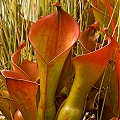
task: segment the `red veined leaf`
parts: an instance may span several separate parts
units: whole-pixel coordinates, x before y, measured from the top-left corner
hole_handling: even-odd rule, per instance
[[[113,56],[109,62],[109,63],[105,71],[104,77],[103,84],[102,84],[105,89],[108,87],[107,95],[106,99],[107,99],[105,104],[106,104],[108,108],[109,106],[110,111],[112,112],[113,116],[119,116],[120,114],[119,102],[120,100],[119,95],[120,97],[119,93],[120,89],[119,91],[119,73],[120,75],[119,70],[120,67],[119,62],[120,58],[119,57],[119,52],[118,47],[115,51],[115,54],[114,52]],[[100,78],[95,85],[95,86],[99,87],[101,82],[101,79],[103,79],[103,75],[102,77],[101,75],[102,78]]]
[[[91,31],[94,30],[98,30],[99,28],[99,22],[95,22],[91,25],[90,25],[88,29],[82,32],[81,32],[80,36],[80,40],[82,45],[83,51],[84,54],[90,52],[94,51],[98,49],[99,49],[100,45],[99,43],[95,42],[96,41],[92,39],[94,38],[90,36]],[[94,37],[96,36],[94,35],[93,35]]]
[[[67,57],[73,44],[76,42],[79,36],[79,26],[77,22],[67,13],[62,9],[58,2],[54,5],[57,7],[57,11],[51,14],[40,19],[32,26],[30,30],[29,37],[31,43],[36,50],[37,52],[37,59],[39,67],[40,71],[41,69],[40,76],[40,85],[41,83],[40,92],[40,102],[38,110],[39,118],[40,119],[45,119],[49,117],[49,119],[53,120],[55,117],[56,112],[55,108],[54,99],[55,93],[60,75],[62,68]]]
[[[67,51],[63,53],[57,57],[48,64],[44,61],[40,55],[37,55],[37,60],[39,61],[38,63],[40,71],[40,102],[38,110],[40,112],[38,112],[40,117],[39,119],[47,118],[48,117],[52,120],[54,119],[56,112],[56,110],[54,100],[56,90],[58,83],[58,82],[62,68],[64,64],[66,58],[69,53],[69,50],[67,50]]]
[[[10,71],[2,71],[2,73],[6,80],[6,83],[8,91],[10,94],[14,102],[17,107],[21,112],[25,120],[37,120],[37,111],[36,100],[36,96],[38,85],[37,83],[24,79],[25,77],[20,74],[16,72]]]
[[[29,37],[30,41],[33,46],[37,51],[43,58],[47,63],[49,62],[57,56],[65,51],[73,45],[77,40],[79,36],[79,26],[75,20],[67,13],[62,9],[60,5],[56,4],[57,10],[57,11],[51,14],[40,19],[32,26],[30,30]]]
[[[14,71],[6,70],[2,70],[1,72],[5,79],[6,78],[10,78],[13,79],[11,78],[18,80],[16,79],[21,79],[25,80],[26,78],[27,77],[23,75]]]
[[[19,60],[21,49],[25,47],[25,43],[21,42],[19,46],[17,51],[12,55],[11,60],[13,67],[14,71],[15,70],[17,65],[19,64]]]
[[[63,88],[67,85],[69,84],[70,87],[70,82],[72,81],[70,81],[72,77],[72,74],[73,70],[72,72],[71,61],[71,56],[72,58],[71,52],[70,52],[67,58],[66,59],[66,60],[62,69],[58,84],[56,91],[56,95],[57,95],[61,92],[62,88]]]
[[[18,65],[19,65],[19,61],[21,49],[25,47],[25,43],[20,43],[20,44],[17,51],[11,56],[11,61],[13,68],[14,71],[22,74],[27,78],[25,79],[30,79],[28,75],[21,69],[20,68]]]
[[[120,65],[120,55],[118,43],[117,42],[117,46],[115,54],[115,68],[112,75],[112,78],[111,83],[112,81],[111,86],[111,91],[110,95],[111,103],[113,111],[113,114],[116,115],[120,115],[120,96],[119,91],[120,93],[120,86],[119,88],[120,84],[120,69],[119,71]],[[109,36],[111,37],[109,38],[112,38],[109,34],[107,30],[104,29],[103,31]],[[112,93],[114,94],[111,94]]]
[[[24,60],[20,66],[20,67],[30,78],[30,80],[35,81],[37,81],[39,79],[39,75],[38,64],[36,62],[32,62],[26,59],[27,60]]]
[[[117,42],[109,35],[108,34],[106,30],[105,32],[107,33],[108,37],[108,45],[98,50],[91,52],[87,54],[84,54],[80,56],[77,56],[72,60],[74,68],[75,68],[75,76],[73,84],[69,95],[67,99],[65,104],[60,111],[59,115],[58,116],[58,120],[64,119],[66,117],[70,119],[74,119],[74,118],[78,120],[78,119],[82,119],[84,111],[83,112],[84,105],[84,101],[85,99],[92,87],[97,81],[102,74],[106,67],[110,59],[112,54],[118,46]]]
[[[37,81],[39,78],[39,72],[37,63],[29,61],[30,60],[24,60],[22,64],[19,66],[19,60],[21,49],[25,47],[25,43],[20,43],[20,46],[19,46],[17,51],[12,55],[11,60],[11,61],[13,68],[14,71],[17,72],[22,75],[26,77],[26,79],[33,81]]]
[[[0,93],[0,110],[5,117],[6,119],[11,120],[12,120],[12,118],[14,115],[17,109],[17,106],[15,105],[13,100],[8,92],[9,91],[3,90],[1,88]]]

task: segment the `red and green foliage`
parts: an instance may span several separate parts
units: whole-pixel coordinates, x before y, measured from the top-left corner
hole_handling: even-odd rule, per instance
[[[91,17],[94,15],[95,21],[85,30],[80,32],[80,28],[78,22],[74,19],[67,13],[64,11],[58,2],[55,4],[57,11],[38,20],[30,29],[29,34],[29,38],[30,42],[34,49],[33,50],[36,54],[36,61],[30,61],[25,59],[22,63],[19,63],[20,56],[21,50],[25,48],[25,43],[21,43],[16,52],[12,55],[11,59],[11,63],[13,67],[13,70],[2,70],[3,79],[8,90],[8,94],[13,101],[10,107],[11,111],[11,115],[14,120],[76,120],[80,120],[84,117],[86,112],[95,112],[96,116],[100,119],[106,120],[113,119],[119,119],[118,116],[120,116],[120,55],[119,44],[117,40],[117,31],[115,28],[118,13],[115,10],[115,15],[112,19],[112,2],[110,3],[107,1],[103,2],[103,0],[92,0],[91,5],[92,6],[87,12],[92,11]],[[106,16],[106,22],[104,27],[102,29],[104,16],[103,7],[107,5],[108,13]],[[5,113],[4,106],[0,105],[0,109],[6,117],[11,120]],[[111,29],[105,28],[111,18]],[[103,40],[103,34],[106,37]],[[3,104],[7,102],[3,100]],[[100,112],[96,112],[98,108]],[[0,97],[0,103],[2,100]],[[101,104],[102,108],[99,108]]]

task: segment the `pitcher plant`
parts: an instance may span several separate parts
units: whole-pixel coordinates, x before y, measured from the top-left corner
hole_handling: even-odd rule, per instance
[[[56,11],[44,17],[42,17],[35,23],[31,27],[29,31],[29,41],[32,46],[32,52],[36,58],[32,61],[25,59],[22,62],[20,58],[22,50],[27,43],[21,42],[18,48],[11,57],[11,64],[14,70],[2,70],[1,72],[3,80],[7,90],[0,90],[0,103],[4,103],[0,105],[0,109],[5,116],[9,120],[82,120],[84,117],[86,112],[95,110],[99,109],[100,99],[102,100],[103,106],[107,107],[110,114],[109,116],[105,116],[102,112],[99,116],[101,120],[102,113],[105,120],[106,119],[118,119],[120,115],[120,55],[119,44],[116,38],[116,31],[114,35],[110,35],[113,31],[114,25],[114,20],[111,24],[112,28],[110,30],[106,28],[102,28],[102,21],[100,24],[99,17],[103,20],[103,13],[97,9],[102,9],[102,6],[98,7],[98,3],[106,5],[99,0],[96,2],[92,0],[91,4],[96,21],[92,24],[84,31],[80,31],[80,26],[78,22],[69,14],[63,10],[59,2],[53,5],[56,7]],[[111,13],[107,17],[107,21],[108,20]],[[101,36],[104,34],[104,40]],[[101,98],[106,95],[105,99]],[[111,9],[108,7],[109,13]],[[109,6],[108,2],[105,3]],[[97,13],[100,15],[98,17]],[[108,94],[105,92],[108,91]]]

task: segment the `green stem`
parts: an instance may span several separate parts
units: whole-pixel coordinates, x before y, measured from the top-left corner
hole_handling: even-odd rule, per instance
[[[47,64],[39,54],[37,57],[38,62],[39,60],[38,66],[39,64],[40,74],[40,100],[38,108],[38,115],[40,120],[53,120],[55,119],[56,111],[55,103],[54,102],[56,89],[58,84],[58,82],[62,69],[63,65],[68,54],[70,50],[70,49],[68,50],[59,56],[55,59],[53,60],[48,63]]]
[[[41,85],[40,83],[41,87],[40,85],[40,101],[39,105],[38,110],[39,119],[42,120],[54,120],[56,112],[54,101],[54,96],[56,87],[55,83],[56,84],[58,83],[50,82],[51,81],[51,77],[49,75],[48,70],[49,72],[47,65],[46,63],[46,65],[44,64],[45,65],[43,70],[41,72],[41,77],[42,79],[40,81]]]
[[[83,116],[84,110],[84,102],[86,97],[88,93],[91,88],[91,86],[87,86],[86,83],[88,82],[80,81],[79,78],[76,76],[78,76],[79,72],[77,72],[75,77],[73,85],[69,95],[65,104],[61,110],[58,116],[58,119],[56,120],[81,120]]]

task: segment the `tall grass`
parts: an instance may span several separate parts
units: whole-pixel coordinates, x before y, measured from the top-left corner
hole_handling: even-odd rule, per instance
[[[1,0],[0,3],[0,46],[0,70],[5,69],[12,69],[11,67],[10,60],[12,53],[14,53],[18,47],[19,43],[23,41],[26,43],[26,48],[22,51],[21,60],[24,58],[31,60],[35,59],[34,58],[34,56],[31,45],[29,44],[28,37],[29,29],[32,24],[41,17],[42,17],[51,13],[55,11],[56,8],[52,6],[58,1],[56,0],[23,0]],[[82,14],[85,8],[84,7],[84,0],[60,0],[62,6],[64,10],[70,14],[79,22],[81,27],[80,26],[81,31],[82,31],[84,27],[82,26],[86,26],[87,28],[87,22],[83,21],[82,20]],[[84,25],[81,24],[86,24]]]
[[[28,36],[29,30],[32,24],[41,17],[42,17],[51,13],[55,11],[57,9],[52,5],[54,4],[58,1],[56,0],[0,0],[0,71],[4,69],[8,70],[12,69],[11,62],[10,63],[11,57],[11,55],[16,51],[18,47],[20,42],[24,42],[26,43],[26,47],[22,50],[22,54],[21,55],[20,60],[23,61],[23,59],[28,59],[34,61],[35,59],[35,54],[33,49],[28,40]],[[64,10],[70,14],[71,14],[79,23],[81,18],[78,18],[78,16],[81,16],[83,10],[83,6],[84,0],[80,1],[80,2],[76,0],[60,0],[60,2]],[[1,79],[2,76],[0,74],[0,89],[5,89],[5,87],[3,82]]]
[[[26,43],[26,47],[22,50],[22,53],[20,59],[22,63],[23,59],[28,59],[34,61],[35,59],[35,54],[33,49],[28,40],[28,36],[29,30],[31,26],[34,22],[40,18],[49,14],[55,11],[57,9],[54,7],[53,6],[58,0],[0,0],[0,70],[6,69],[7,70],[12,69],[11,62],[10,63],[11,57],[11,55],[16,51],[18,47],[20,42],[24,42]],[[84,0],[59,0],[62,7],[65,11],[72,15],[80,24],[81,28],[80,26],[81,31],[83,30],[83,26],[81,25],[85,22],[82,22],[82,13],[84,10]],[[5,89],[5,87],[3,82],[1,79],[1,75],[0,78],[0,89]]]

